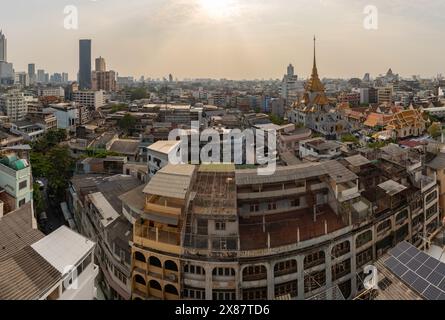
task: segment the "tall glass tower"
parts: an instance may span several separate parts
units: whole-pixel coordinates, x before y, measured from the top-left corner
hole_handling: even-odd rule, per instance
[[[2,32],[2,30],[0,30],[0,62],[7,62],[7,40],[5,36]]]
[[[92,85],[91,68],[91,40],[87,39],[79,40],[79,85],[80,89],[91,89]]]

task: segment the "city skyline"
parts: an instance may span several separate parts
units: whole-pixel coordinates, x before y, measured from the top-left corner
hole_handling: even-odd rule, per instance
[[[317,34],[319,51],[319,65],[321,77],[336,78],[362,77],[367,72],[374,76],[385,73],[390,68],[405,77],[416,75],[432,77],[445,72],[439,52],[443,45],[437,42],[444,23],[437,12],[443,11],[445,5],[438,1],[431,1],[427,9],[420,1],[397,1],[387,4],[380,0],[373,2],[378,10],[379,25],[377,30],[366,30],[363,26],[365,1],[294,1],[282,0],[272,4],[262,1],[234,0],[171,0],[167,1],[151,0],[137,0],[127,1],[125,10],[118,6],[120,2],[111,0],[105,5],[99,1],[73,1],[79,13],[79,28],[75,30],[64,30],[64,4],[49,0],[43,0],[36,4],[20,0],[13,2],[8,0],[0,14],[1,26],[8,39],[8,58],[14,65],[16,71],[26,71],[28,63],[36,63],[36,68],[56,72],[68,72],[73,80],[78,71],[78,39],[92,39],[92,58],[103,56],[110,66],[110,70],[115,70],[122,76],[161,78],[171,73],[178,78],[276,79],[282,77],[289,62],[294,65],[296,74],[301,78],[309,78],[313,34]],[[421,26],[415,25],[411,21],[423,22]],[[426,57],[420,64],[419,57]]]

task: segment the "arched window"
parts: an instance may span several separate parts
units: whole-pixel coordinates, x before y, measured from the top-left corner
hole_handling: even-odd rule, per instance
[[[153,280],[152,279],[149,283],[150,288],[153,289],[159,290],[162,291],[162,287],[161,286],[157,281]]]
[[[176,287],[172,286],[174,285],[169,284],[165,286],[165,293],[174,294],[174,295],[178,295],[178,291],[177,291]]]
[[[144,255],[140,252],[136,251],[134,254],[135,260],[138,261],[146,263],[146,260]]]
[[[325,263],[325,255],[324,251],[318,251],[307,255],[306,256],[304,260],[304,268],[306,269],[320,265]]]
[[[154,266],[157,267],[162,268],[162,266],[161,261],[156,257],[152,256],[149,258],[149,262],[150,266]]]
[[[339,257],[344,255],[350,252],[350,243],[349,241],[345,241],[336,245],[332,248],[331,255],[334,257]]]
[[[170,260],[166,260],[164,265],[167,270],[173,271],[177,272],[178,270],[177,264],[174,262]]]
[[[137,283],[145,286],[146,285],[146,281],[144,279],[141,275],[136,275],[134,278],[135,282]]]
[[[265,266],[263,265],[257,265],[255,266],[249,266],[243,269],[243,281],[253,281],[257,280],[266,279],[267,277],[267,270]]]

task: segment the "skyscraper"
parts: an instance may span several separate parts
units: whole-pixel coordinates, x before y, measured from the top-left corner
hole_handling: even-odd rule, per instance
[[[81,89],[91,89],[92,84],[91,77],[91,40],[87,39],[79,40],[79,85]]]
[[[294,66],[291,64],[290,63],[287,69],[287,76],[289,77],[293,77],[294,75]]]
[[[44,83],[45,79],[45,71],[41,69],[37,70],[37,82],[40,83]]]
[[[2,30],[0,30],[0,62],[7,62],[7,40],[5,36],[2,32]]]
[[[31,84],[35,83],[36,79],[35,68],[35,64],[28,64],[28,70],[29,80]]]
[[[95,71],[100,72],[105,72],[106,70],[106,66],[105,59],[101,57],[97,58],[96,57],[95,64]]]

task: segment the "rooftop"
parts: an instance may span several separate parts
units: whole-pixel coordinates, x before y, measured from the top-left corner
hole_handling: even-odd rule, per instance
[[[63,275],[68,272],[67,266],[72,266],[77,264],[95,245],[95,243],[75,232],[65,226],[63,226],[37,242],[30,246]]]
[[[179,145],[180,145],[180,141],[173,141],[167,140],[169,141],[158,141],[154,143],[148,147],[149,150],[154,151],[159,153],[168,154],[173,150]]]
[[[239,222],[241,250],[251,250],[267,248],[268,238],[268,234],[270,234],[270,247],[278,247],[297,243],[299,238],[300,242],[325,235],[325,221],[327,224],[328,233],[347,227],[342,221],[332,210],[329,206],[318,207],[317,221],[314,223],[314,215],[311,208],[284,213],[264,216],[265,222],[265,233],[263,230],[263,216],[246,218],[240,218]]]
[[[138,152],[140,141],[125,139],[117,139],[119,140],[114,141],[110,147],[109,151],[115,152],[120,154],[131,155],[135,154]]]
[[[195,166],[189,165],[172,165],[170,164],[160,170],[150,181],[144,189],[144,193],[148,194],[174,198],[181,199],[185,199],[187,193],[189,189],[191,183],[192,177],[195,171]]]

